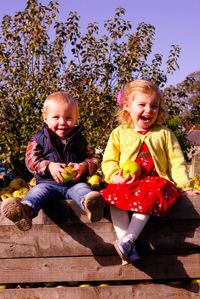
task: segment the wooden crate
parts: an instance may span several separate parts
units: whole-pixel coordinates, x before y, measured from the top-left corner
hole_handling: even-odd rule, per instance
[[[99,223],[89,223],[73,201],[56,201],[47,207],[34,219],[32,230],[25,232],[20,231],[9,221],[0,215],[0,285],[7,285],[8,289],[0,289],[0,298],[8,299],[23,298],[29,299],[86,298],[127,298],[200,298],[199,283],[192,283],[192,279],[200,278],[200,196],[196,195],[189,198],[183,197],[175,204],[167,218],[163,220],[152,216],[137,242],[138,250],[142,258],[133,265],[122,266],[121,261],[113,246],[115,235],[111,221],[108,208],[105,209],[105,217]],[[78,286],[87,283],[93,285],[90,287],[82,287]],[[103,283],[109,286],[99,286]]]

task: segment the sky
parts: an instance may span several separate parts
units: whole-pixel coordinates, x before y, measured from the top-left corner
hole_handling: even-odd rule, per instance
[[[175,85],[183,81],[187,75],[200,70],[200,19],[199,15],[200,9],[200,0],[128,0],[58,0],[60,4],[58,19],[64,21],[69,15],[69,11],[77,11],[80,15],[80,21],[81,28],[85,29],[90,22],[97,22],[102,29],[103,27],[103,22],[108,19],[112,18],[117,7],[123,7],[126,11],[125,18],[131,22],[132,26],[132,32],[135,32],[138,24],[142,22],[153,25],[156,29],[155,38],[152,54],[159,53],[163,55],[164,67],[170,50],[170,45],[179,45],[181,48],[181,53],[178,61],[179,65],[179,69],[169,76],[166,86],[171,84]],[[12,16],[19,11],[23,11],[26,5],[27,0],[8,0],[4,1],[1,1],[0,14],[0,23],[2,20],[3,16],[7,14]],[[47,4],[49,0],[39,0],[43,4]]]

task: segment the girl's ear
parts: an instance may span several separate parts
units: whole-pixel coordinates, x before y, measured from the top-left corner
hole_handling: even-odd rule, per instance
[[[127,101],[124,101],[123,104],[123,109],[126,111],[130,112],[129,105]]]

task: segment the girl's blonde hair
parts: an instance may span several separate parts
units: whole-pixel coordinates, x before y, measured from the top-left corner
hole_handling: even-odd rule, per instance
[[[134,100],[134,97],[137,92],[145,94],[150,95],[154,92],[156,94],[156,98],[159,102],[159,109],[158,116],[155,123],[158,124],[163,124],[163,123],[167,117],[167,112],[162,94],[157,85],[150,81],[144,80],[135,80],[126,84],[122,93],[122,97],[120,101],[130,103]],[[117,119],[120,124],[125,124],[131,127],[132,125],[132,119],[129,112],[127,111],[123,105],[122,104],[122,108],[118,111],[117,115]]]
[[[43,107],[43,118],[44,120],[48,112],[48,107],[49,103],[53,101],[59,104],[66,103],[70,104],[68,105],[72,105],[76,108],[77,118],[78,120],[79,114],[79,109],[77,100],[66,92],[64,91],[57,91],[59,92],[55,92],[49,95],[44,102]]]

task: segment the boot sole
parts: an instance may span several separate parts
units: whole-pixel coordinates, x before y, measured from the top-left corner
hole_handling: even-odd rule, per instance
[[[24,211],[23,206],[23,205],[19,200],[12,198],[10,199],[6,199],[2,204],[1,210],[5,217],[12,221],[20,230],[25,231],[31,229],[32,225],[32,220],[28,217]]]
[[[88,218],[91,222],[96,222],[102,219],[103,218],[104,210],[105,203],[103,198],[98,192],[94,191],[92,191],[88,197],[86,195],[85,202],[85,211]]]

